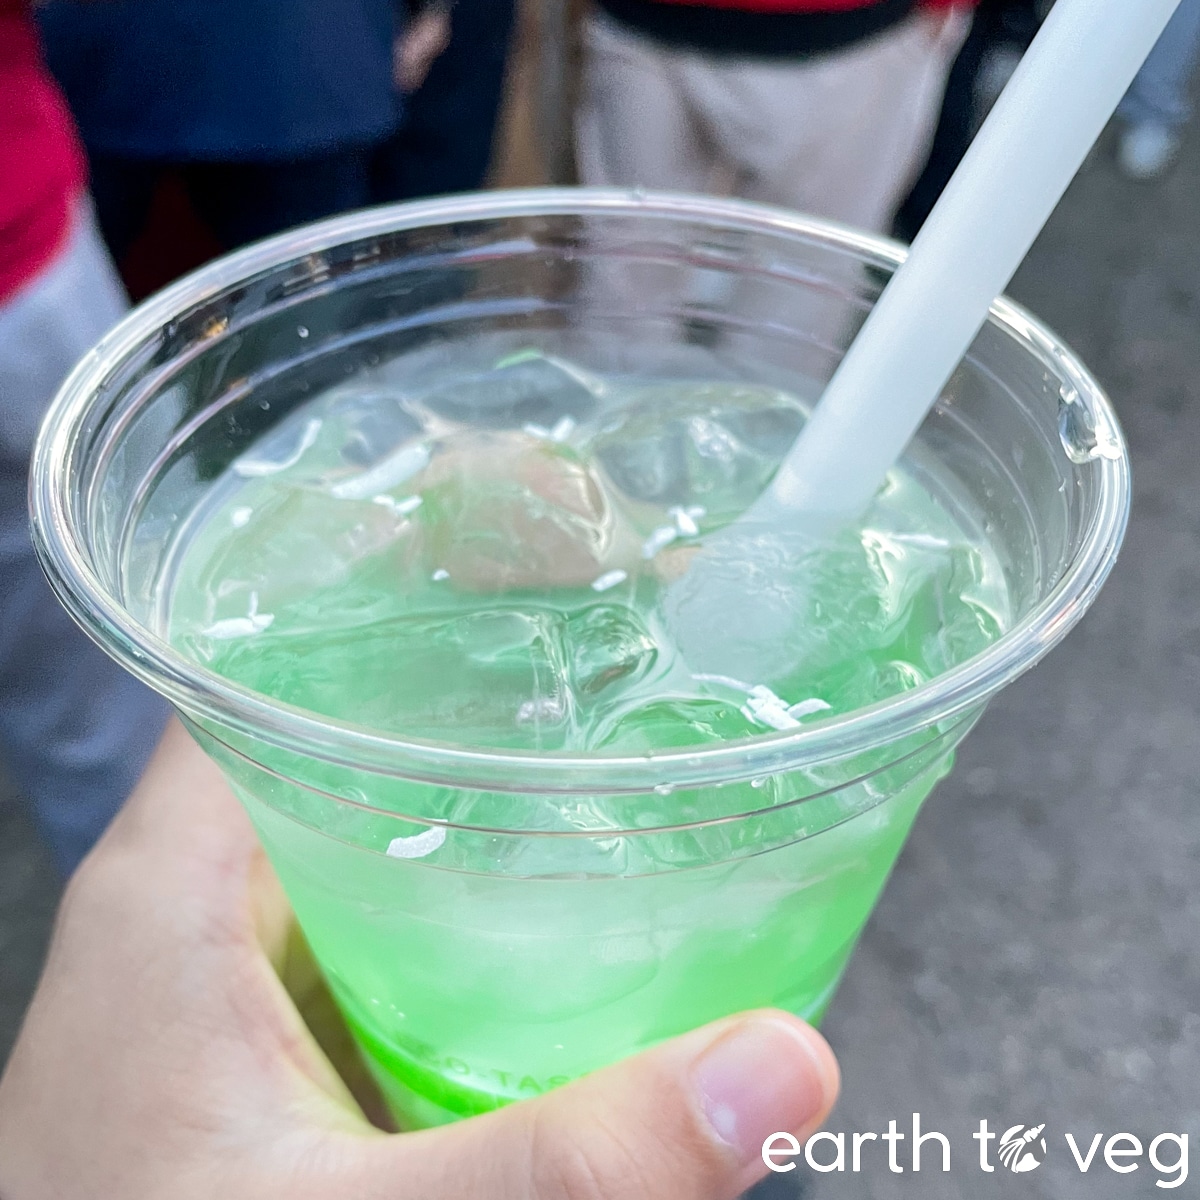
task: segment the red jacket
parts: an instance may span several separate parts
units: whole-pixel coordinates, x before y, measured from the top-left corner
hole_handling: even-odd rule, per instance
[[[27,0],[0,0],[0,304],[37,275],[54,257],[69,230],[74,206],[85,185],[84,159],[65,102],[43,63]]]

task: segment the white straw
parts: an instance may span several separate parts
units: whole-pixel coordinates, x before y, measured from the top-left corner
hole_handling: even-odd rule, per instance
[[[971,345],[996,297],[1004,290],[1177,7],[1178,0],[1058,0],[914,244],[908,259],[887,287],[840,366],[768,493],[776,505],[827,519],[845,520],[865,509],[888,469],[894,464]]]

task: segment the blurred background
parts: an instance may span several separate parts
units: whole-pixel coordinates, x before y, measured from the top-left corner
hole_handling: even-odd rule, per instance
[[[1105,593],[1077,632],[1040,667],[998,697],[923,813],[832,1008],[825,1028],[843,1063],[846,1089],[829,1129],[880,1130],[914,1112],[972,1154],[971,1133],[985,1117],[994,1129],[1045,1122],[1053,1133],[1200,1131],[1200,899],[1195,799],[1200,772],[1200,461],[1200,135],[1188,122],[1200,4],[1189,1],[1017,277],[1010,291],[1071,343],[1110,392],[1132,445],[1136,495],[1126,548]],[[204,21],[203,6],[154,0],[50,1],[38,11],[48,63],[65,93],[89,160],[92,198],[105,241],[135,301],[223,250],[288,225],[363,204],[473,188],[577,181],[705,187],[816,207],[911,239],[1037,28],[1049,4],[1007,0],[925,11],[920,77],[906,78],[912,46],[885,61],[886,23],[869,36],[808,28],[804,50],[756,50],[752,26],[658,25],[653,0],[461,0],[402,8],[381,24],[370,4],[323,0],[293,5],[290,18],[363,60],[352,89],[339,71],[299,75],[303,62],[275,64],[288,86],[242,128],[188,95],[211,96],[246,66],[200,35],[180,39],[178,21]],[[858,57],[861,79],[889,80],[876,108],[842,109],[818,140],[861,128],[865,157],[882,130],[899,153],[886,180],[831,175],[829,180],[772,179],[768,163],[787,160],[781,133],[755,161],[724,142],[715,119],[729,75],[802,103],[806,70]],[[35,983],[70,856],[15,768],[0,786],[0,1064],[11,1045]],[[1061,1200],[1150,1195],[1150,1176],[1084,1175],[1056,1158],[1020,1181],[966,1171],[777,1178],[764,1195],[963,1200],[1013,1193]],[[668,85],[682,96],[680,126],[629,134],[628,99]],[[246,4],[243,44],[258,52],[274,30],[267,3]],[[908,125],[885,124],[893,89],[908,89]],[[164,80],[147,65],[178,59],[181,45],[194,57]],[[733,61],[713,38],[745,39]],[[726,131],[762,114],[725,114]],[[681,152],[676,172],[654,138]],[[134,38],[118,36],[139,4]],[[801,149],[818,172],[820,147]],[[912,21],[911,4],[885,8]],[[874,187],[874,208],[854,207]]]

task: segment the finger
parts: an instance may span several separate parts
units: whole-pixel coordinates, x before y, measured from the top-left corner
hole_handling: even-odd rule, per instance
[[[450,23],[446,13],[438,11],[420,14],[397,43],[395,58],[397,64],[395,82],[406,92],[416,91],[424,81],[435,59],[447,48],[450,38]]]
[[[176,719],[171,721],[130,799],[71,881],[63,911],[79,908],[108,913],[122,936],[152,942],[158,936],[167,948],[189,953],[187,941],[199,939],[208,947],[223,945],[249,959],[264,956],[278,970],[284,964],[294,923],[290,906],[248,819],[219,770]],[[132,924],[124,927],[115,914],[129,912]]]
[[[293,921],[284,945],[275,962],[277,974],[315,1044],[338,1078],[340,1091],[336,1093],[344,1099],[351,1098],[356,1107],[375,1128],[395,1131],[395,1125],[380,1091],[356,1046],[344,1019],[302,933]],[[334,1094],[327,1084],[325,1090]]]
[[[224,863],[243,875],[257,845],[252,827],[220,771],[176,719],[171,720],[138,785],[99,846],[99,854],[134,853],[144,860],[144,869],[167,873],[185,863]]]
[[[837,1096],[837,1062],[821,1036],[794,1016],[767,1010],[718,1022],[544,1096],[458,1125],[382,1141],[373,1147],[369,1179],[360,1181],[363,1197],[395,1196],[398,1179],[410,1195],[486,1195],[492,1200],[625,1200],[633,1196],[667,1200],[731,1200],[768,1172],[762,1160],[762,1142],[778,1132],[788,1132],[802,1140],[820,1126]]]
[[[329,1051],[348,1064],[347,1035],[334,1019],[332,1005],[295,924],[289,904],[248,820],[220,772],[178,721],[172,721],[123,811],[73,879],[59,917],[54,956],[60,970],[101,976],[110,968],[137,977],[136,999],[149,1015],[149,1024],[170,1012],[177,1026],[210,1031],[208,1074],[243,1064],[240,1102],[253,1109],[250,1094],[260,1104],[259,1118],[270,1115],[264,1091],[281,1111],[298,1105],[327,1127],[362,1132],[364,1127],[356,1097],[374,1098],[365,1080],[355,1076],[350,1089],[329,1061]],[[120,985],[99,990],[118,1009],[129,1011],[133,1002]],[[304,1023],[307,1016],[318,1018],[316,1031]]]
[[[218,769],[176,719],[171,721],[129,800],[70,883],[63,912],[82,908],[92,921],[107,917],[115,933],[128,943],[163,941],[160,958],[168,951],[195,955],[197,940],[210,950],[220,946],[236,947],[245,956],[264,953],[277,965],[284,953],[292,922],[291,909],[257,841],[253,828]]]
[[[109,877],[133,904],[149,889],[160,901],[159,907],[168,900],[212,914],[247,947],[257,944],[285,983],[307,975],[296,964],[306,962],[291,907],[275,874],[259,844],[251,824],[220,771],[178,721],[172,719],[133,794],[81,872],[85,889],[95,876]]]

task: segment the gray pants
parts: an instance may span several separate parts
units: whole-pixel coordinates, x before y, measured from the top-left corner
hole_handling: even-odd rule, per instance
[[[53,596],[35,560],[27,519],[27,468],[38,423],[69,369],[125,311],[126,300],[88,209],[82,209],[66,245],[49,267],[0,307],[0,761],[26,800],[61,869],[69,873],[92,845],[133,787],[164,726],[166,703],[138,683],[83,635]]]
[[[584,24],[585,68],[582,100],[577,120],[577,150],[582,183],[595,186],[637,186],[701,192],[722,188],[746,199],[781,205],[869,230],[885,230],[929,149],[949,69],[970,25],[966,15],[922,13],[863,43],[809,60],[727,59],[688,49],[665,47],[601,15]]]
[[[1200,0],[1183,0],[1120,106],[1119,115],[1131,124],[1151,123],[1172,128],[1180,128],[1190,116],[1189,84],[1200,54]]]

